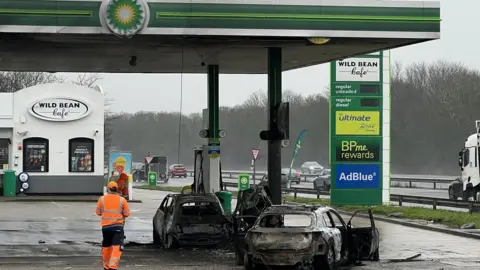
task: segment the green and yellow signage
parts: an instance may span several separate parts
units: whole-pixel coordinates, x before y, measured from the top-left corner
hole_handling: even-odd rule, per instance
[[[385,203],[384,190],[389,188],[389,184],[384,184],[383,169],[383,160],[384,148],[383,143],[385,111],[385,104],[390,102],[390,96],[384,96],[384,75],[385,67],[389,68],[389,62],[382,52],[365,55],[336,61],[331,63],[330,126],[330,143],[331,185],[331,200],[334,205],[375,205]]]

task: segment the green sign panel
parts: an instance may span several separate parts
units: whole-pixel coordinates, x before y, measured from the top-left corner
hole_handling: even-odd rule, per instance
[[[331,63],[330,123],[330,158],[332,179],[331,184],[331,200],[333,205],[374,205],[383,203],[382,192],[383,187],[382,166],[383,107],[385,102],[389,102],[389,97],[383,97],[383,68],[384,62],[383,52],[336,61]]]
[[[155,172],[149,172],[148,175],[148,185],[151,186],[156,186],[157,184],[157,173]]]
[[[238,177],[238,191],[240,191],[245,190],[250,188],[250,178],[249,174],[239,174]]]
[[[379,137],[366,137],[339,136],[332,138],[332,147],[334,147],[333,156],[331,159],[336,163],[378,163],[383,159],[381,158],[382,152],[382,139]]]

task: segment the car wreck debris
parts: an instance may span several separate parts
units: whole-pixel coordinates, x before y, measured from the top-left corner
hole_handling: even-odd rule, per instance
[[[350,220],[347,224],[334,209],[324,206],[290,205],[271,205],[260,214],[253,225],[246,233],[243,252],[239,252],[237,247],[238,258],[243,253],[243,263],[246,269],[254,269],[258,266],[299,266],[308,265],[315,269],[332,269],[339,265],[352,264],[364,260],[379,260],[379,233],[375,227],[371,211],[369,211],[371,226],[363,228],[353,228]]]
[[[218,199],[214,194],[170,194],[165,197],[157,211],[153,219],[153,230],[154,244],[161,245],[166,249],[181,246],[216,246],[228,241],[228,222]]]

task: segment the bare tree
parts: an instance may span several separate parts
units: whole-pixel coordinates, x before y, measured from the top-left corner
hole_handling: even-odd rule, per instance
[[[91,88],[93,88],[98,81],[102,79],[100,75],[96,73],[85,73],[81,74],[78,74],[76,80],[72,81],[72,83],[84,86]]]
[[[40,84],[58,82],[64,82],[65,79],[52,73],[42,72],[17,72],[10,71],[6,72],[0,72],[0,92],[15,92],[25,88]]]

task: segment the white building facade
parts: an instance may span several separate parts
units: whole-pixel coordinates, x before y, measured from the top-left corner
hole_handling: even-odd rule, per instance
[[[104,148],[104,93],[98,86],[94,89],[72,84],[53,83],[38,85],[23,89],[14,93],[0,93],[0,173],[5,169],[15,170],[17,175],[25,171],[29,176],[29,187],[23,193],[30,194],[103,194]],[[17,189],[21,188],[17,179]]]

